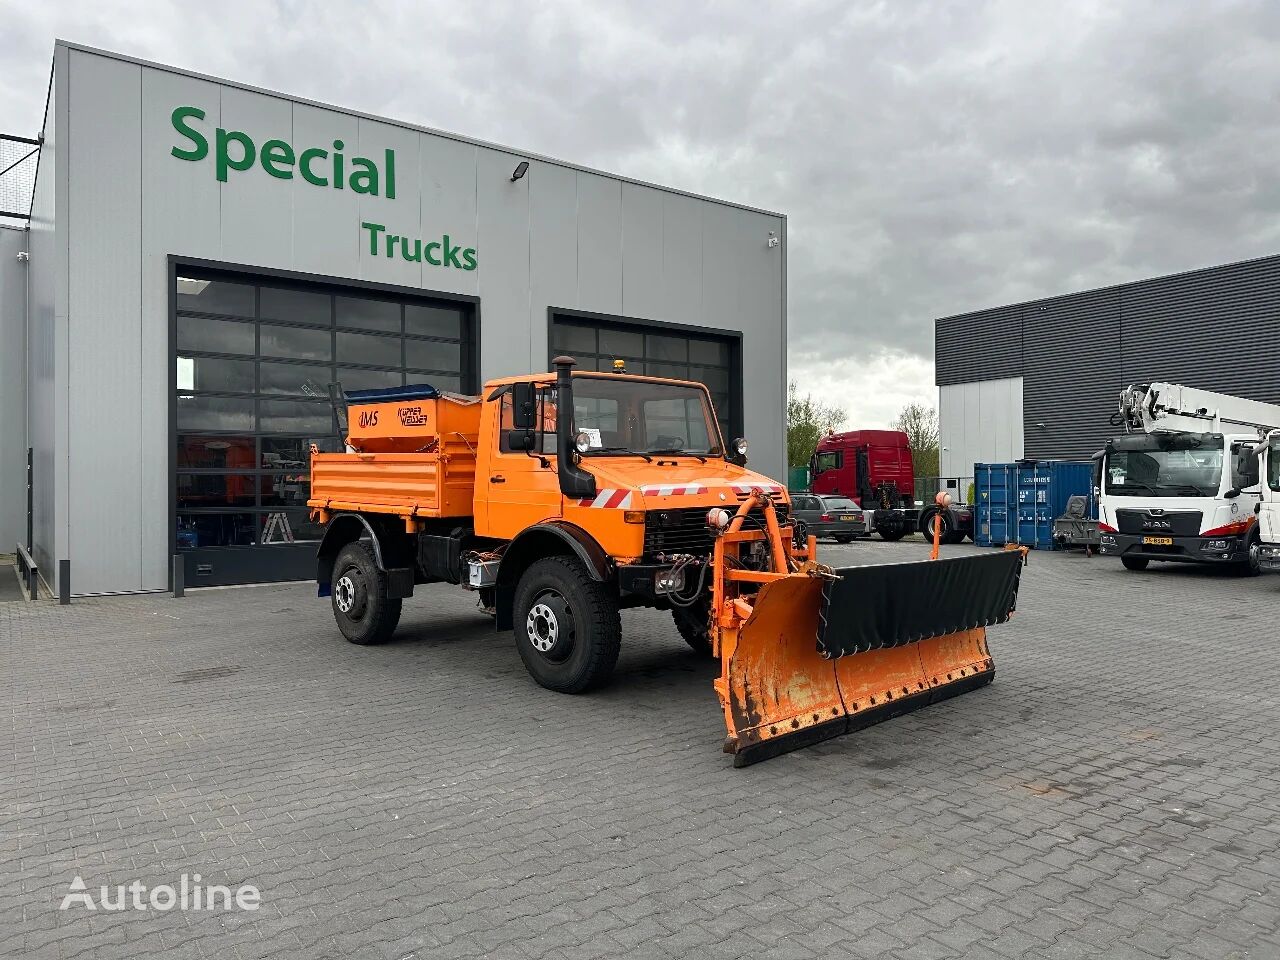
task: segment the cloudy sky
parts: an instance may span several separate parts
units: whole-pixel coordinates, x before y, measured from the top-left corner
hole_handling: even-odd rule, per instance
[[[1280,251],[1280,4],[1227,2],[761,3],[607,2],[336,4],[294,2],[175,5],[116,1],[0,4],[0,130],[32,136],[39,129],[54,36],[562,158],[622,174],[788,213],[791,370],[803,389],[841,402],[851,427],[885,425],[911,399],[934,403],[931,321],[938,316]]]

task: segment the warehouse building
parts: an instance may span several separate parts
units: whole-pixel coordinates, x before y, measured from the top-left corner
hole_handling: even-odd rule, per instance
[[[1006,462],[1023,458],[1088,459],[1118,429],[1109,422],[1125,384],[1165,380],[1272,403],[1280,403],[1280,370],[1270,349],[1280,324],[1280,256],[1274,256],[938,319],[935,334],[936,379],[939,391],[940,474],[945,477],[970,477],[975,462]]]
[[[312,575],[316,530],[305,509],[308,444],[332,444],[337,433],[326,390],[335,379],[349,390],[427,381],[441,388],[473,393],[488,378],[548,369],[549,357],[567,351],[590,369],[624,358],[629,370],[707,382],[728,435],[749,438],[754,468],[785,478],[786,219],[777,214],[611,176],[575,165],[58,41],[53,66],[27,229],[0,231],[0,321],[6,343],[26,345],[17,364],[6,349],[0,382],[0,531],[10,544],[26,537],[25,449],[33,449],[32,549],[52,590],[63,596],[169,589],[176,556],[188,586],[302,578]]]

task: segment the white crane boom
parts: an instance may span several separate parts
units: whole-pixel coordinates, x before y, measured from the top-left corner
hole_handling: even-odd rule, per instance
[[[1256,430],[1260,437],[1275,428],[1280,428],[1280,405],[1253,401],[1173,383],[1155,382],[1131,385],[1120,393],[1119,412],[1127,432],[1155,433],[1159,432],[1218,433],[1233,427]]]

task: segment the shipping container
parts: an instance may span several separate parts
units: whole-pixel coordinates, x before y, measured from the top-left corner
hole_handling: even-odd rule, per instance
[[[976,518],[975,527],[975,542],[981,546],[1023,545],[1037,549],[1054,549],[1053,531],[1055,519],[1065,512],[1068,500],[1074,494],[1088,497],[1088,516],[1097,516],[1092,484],[1092,466],[1089,462],[1045,460],[974,465]]]

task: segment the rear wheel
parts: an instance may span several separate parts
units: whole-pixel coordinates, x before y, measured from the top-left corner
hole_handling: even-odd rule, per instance
[[[706,595],[689,607],[672,606],[673,619],[679,633],[692,650],[702,656],[710,658],[714,652],[710,632],[710,596]]]
[[[945,513],[935,512],[928,516],[924,522],[922,532],[928,541],[932,542],[935,536],[935,527],[941,524],[940,539],[942,543],[954,543],[954,534],[953,523],[949,515]]]
[[[355,541],[344,546],[336,558],[331,591],[331,603],[336,622],[344,636],[353,644],[370,645],[384,642],[392,636],[400,618],[402,607],[402,600],[387,598],[387,577],[378,568],[371,549],[365,542]]]
[[[889,542],[895,542],[900,540],[907,535],[907,531],[899,527],[893,528],[885,528],[877,531],[882,539]]]
[[[1150,562],[1148,558],[1123,556],[1121,559],[1123,566],[1127,569],[1133,571],[1141,571],[1146,570]]]
[[[855,538],[853,535],[837,535],[832,538],[839,544],[847,544],[852,542]]]
[[[620,646],[620,628],[619,605],[604,584],[589,577],[578,562],[567,557],[556,556],[538,560],[525,571],[517,586],[513,612],[517,648],[529,674],[542,686],[559,692],[580,693],[601,685],[609,679],[617,660]]]

